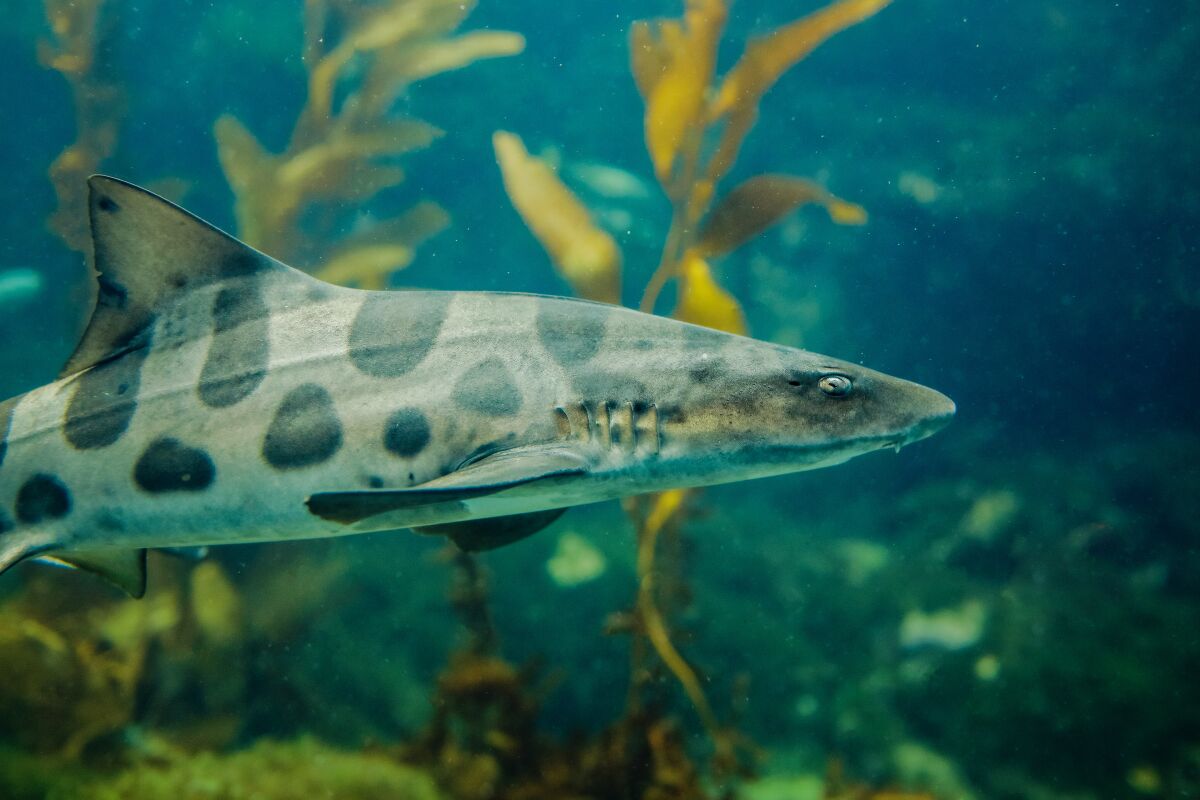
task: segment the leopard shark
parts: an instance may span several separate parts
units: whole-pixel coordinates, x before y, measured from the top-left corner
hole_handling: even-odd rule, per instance
[[[449,537],[465,550],[485,550],[518,540],[548,525],[567,507],[662,490],[713,485],[834,465],[859,455],[921,440],[944,426],[956,412],[952,401],[937,391],[841,360],[605,304],[542,295],[464,291],[367,291],[333,286],[271,258],[141,187],[108,176],[89,179],[89,214],[94,247],[96,305],[80,342],[56,381],[0,403],[0,571],[32,557],[95,571],[136,597],[146,590],[146,550],[299,539],[407,529]]]

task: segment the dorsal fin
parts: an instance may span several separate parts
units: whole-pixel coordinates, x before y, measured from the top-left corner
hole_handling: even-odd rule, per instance
[[[164,199],[138,186],[107,176],[95,175],[89,179],[89,212],[94,248],[97,288],[96,305],[84,335],[61,373],[63,377],[81,371],[138,346],[139,337],[147,330],[159,310],[190,289],[219,280],[266,272],[287,272],[305,280],[315,280],[259,252]]]

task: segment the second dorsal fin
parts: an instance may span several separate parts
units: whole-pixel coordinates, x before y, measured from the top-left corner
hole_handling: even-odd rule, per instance
[[[196,286],[262,272],[293,273],[300,280],[316,280],[257,251],[153,193],[119,179],[98,175],[89,178],[89,212],[94,248],[97,283],[96,305],[83,337],[61,373],[64,378],[137,346],[139,337],[149,327],[159,309]]]

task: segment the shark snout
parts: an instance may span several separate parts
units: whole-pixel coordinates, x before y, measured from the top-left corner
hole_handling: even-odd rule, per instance
[[[949,397],[935,390],[922,386],[917,386],[920,401],[916,404],[919,410],[916,421],[911,425],[903,439],[903,443],[907,444],[927,438],[947,426],[956,414],[956,405]]]

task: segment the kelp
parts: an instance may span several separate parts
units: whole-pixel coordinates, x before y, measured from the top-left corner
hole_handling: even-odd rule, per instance
[[[772,226],[793,210],[805,204],[814,203],[822,205],[835,223],[850,225],[860,225],[866,223],[866,212],[862,207],[835,197],[813,182],[785,175],[766,174],[751,178],[737,186],[724,197],[710,213],[691,252],[705,258],[727,254]]]
[[[692,275],[704,280],[708,272],[694,268],[694,259],[724,254],[760,233],[795,208],[806,203],[822,204],[836,223],[861,224],[867,220],[864,209],[833,196],[805,179],[766,174],[747,180],[713,206],[717,187],[733,166],[745,137],[756,122],[760,100],[782,74],[831,35],[877,12],[890,0],[843,0],[752,41],[718,87],[712,69],[724,16],[720,0],[692,0],[682,21],[666,20],[636,22],[631,32],[631,65],[646,106],[646,141],[657,176],[672,203],[673,213],[659,265],[645,290],[639,307],[653,312],[663,288],[673,279],[679,283],[679,296],[686,295]],[[677,309],[674,315],[685,319],[689,308]],[[715,137],[718,145],[710,152],[705,145]]]
[[[664,287],[676,282],[674,318],[736,334],[747,334],[746,316],[737,298],[721,286],[710,263],[764,232],[792,211],[806,204],[820,204],[836,224],[861,225],[868,219],[864,209],[801,177],[771,173],[750,177],[718,199],[716,189],[734,165],[745,138],[755,123],[763,96],[785,72],[832,35],[875,14],[891,0],[841,0],[749,42],[740,58],[721,80],[716,75],[717,51],[729,12],[725,0],[688,0],[682,18],[636,21],[630,29],[630,68],[645,105],[644,141],[656,179],[672,204],[672,215],[659,264],[641,295],[640,310],[654,313]],[[560,272],[579,296],[615,302],[621,295],[620,250],[593,223],[585,205],[561,182],[549,165],[529,155],[517,135],[501,131],[493,139],[508,196]],[[756,751],[729,726],[721,726],[694,670],[672,644],[659,576],[665,567],[656,549],[664,529],[677,536],[688,493],[677,489],[625,505],[637,529],[639,590],[633,611],[616,617],[614,626],[646,641],[683,688],[715,745],[714,773],[747,774]],[[634,640],[634,675],[647,673],[642,647]],[[631,689],[631,716],[636,715],[638,680]]]
[[[637,797],[658,800],[704,800],[711,797],[686,749],[682,733],[676,724],[645,706],[628,706],[626,713],[597,735],[560,742],[539,735],[537,719],[542,700],[555,683],[542,678],[534,665],[519,667],[504,659],[490,613],[487,573],[473,556],[456,551],[448,555],[452,568],[449,598],[466,635],[437,680],[433,701],[434,714],[421,736],[395,749],[398,759],[432,772],[447,795],[464,800],[555,800],[565,798]]]
[[[822,800],[939,800],[934,794],[924,791],[907,791],[895,788],[880,788],[847,776],[842,759],[834,758],[828,762],[821,795]]]
[[[508,196],[526,224],[548,253],[555,267],[577,295],[589,299],[613,303],[620,302],[621,254],[618,246],[609,234],[597,227],[586,207],[561,180],[549,164],[529,154],[520,138],[512,133],[497,131],[493,136],[494,149]]]
[[[440,800],[441,796],[429,775],[380,754],[342,751],[306,737],[291,742],[259,741],[247,750],[228,754],[203,753],[144,760],[113,776],[94,779],[67,795],[50,795],[90,800],[157,800],[164,797],[179,800],[200,800],[210,798],[273,800],[321,797],[343,800]]]
[[[458,0],[390,0],[378,3],[306,1],[304,63],[307,76],[307,98],[283,152],[270,153],[236,117],[226,114],[214,126],[221,164],[235,197],[239,235],[253,246],[290,263],[309,268],[325,264],[316,274],[331,281],[372,289],[384,288],[390,275],[408,265],[417,246],[450,224],[448,214],[433,202],[424,201],[398,217],[383,220],[355,219],[352,233],[344,234],[350,223],[336,212],[336,206],[359,205],[402,183],[406,175],[399,159],[432,144],[443,132],[424,121],[395,115],[394,104],[414,81],[469,65],[478,59],[516,54],[524,48],[521,35],[491,30],[454,34],[475,4]]]
[[[60,590],[51,597],[50,581],[36,582],[16,600],[0,607],[0,681],[6,687],[0,709],[0,734],[29,750],[70,760],[78,758],[92,743],[123,728],[136,718],[139,687],[154,643],[180,621],[179,595],[168,589],[156,590],[140,601],[125,599],[108,604]]]
[[[745,330],[740,304],[717,284],[708,259],[728,254],[804,204],[819,204],[837,224],[862,225],[868,218],[863,207],[838,198],[810,180],[789,175],[765,174],[749,178],[718,200],[716,188],[733,167],[745,137],[756,122],[761,99],[784,72],[835,33],[874,14],[891,0],[843,0],[749,42],[737,64],[719,81],[715,71],[717,50],[728,12],[724,0],[689,0],[683,18],[636,21],[630,31],[630,69],[645,103],[644,138],[655,175],[674,208],[658,268],[643,291],[640,309],[654,312],[663,289],[673,280],[678,284],[675,318],[743,334]],[[592,222],[585,205],[558,179],[549,165],[529,155],[514,133],[495,133],[496,154],[510,199],[564,277],[581,296],[611,301],[620,294],[620,251]]]
[[[104,63],[103,53],[112,25],[104,0],[44,0],[45,13],[50,26],[50,36],[38,42],[38,58],[42,66],[59,72],[69,85],[75,112],[76,138],[50,165],[49,175],[55,189],[58,205],[49,220],[49,227],[71,249],[91,257],[91,238],[87,218],[86,181],[115,150],[124,104],[124,92]]]

